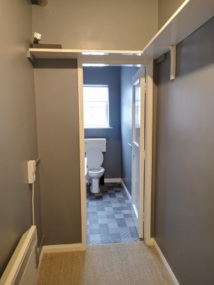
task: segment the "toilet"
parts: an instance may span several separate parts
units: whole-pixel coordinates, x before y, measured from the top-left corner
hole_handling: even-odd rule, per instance
[[[104,138],[92,138],[90,139],[85,139],[85,152],[87,160],[87,177],[91,183],[91,187],[90,189],[92,193],[99,193],[100,191],[99,183],[100,177],[104,174],[105,170],[102,166],[103,160],[103,152],[106,152],[106,139]]]

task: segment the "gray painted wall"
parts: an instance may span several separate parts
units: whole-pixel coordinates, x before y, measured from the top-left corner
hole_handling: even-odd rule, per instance
[[[107,149],[105,154],[104,152],[104,161],[103,166],[105,169],[105,178],[121,178],[121,136],[120,105],[120,67],[85,67],[84,70],[84,84],[92,84],[109,85],[109,112],[110,126],[113,128],[107,129],[85,129],[85,137],[88,138],[98,137],[98,138],[102,137],[106,138],[107,142]]]
[[[213,78],[214,70],[214,42],[213,38],[214,18],[177,46],[177,78],[173,81],[169,81],[169,68],[170,64],[169,55],[165,61],[158,65],[157,132],[156,179],[155,237],[159,245],[175,274],[180,284],[185,285],[193,284],[198,285],[205,284],[209,285],[214,284],[213,264],[214,250],[214,209],[213,205],[214,197],[214,177],[213,173],[214,167],[214,82]]]
[[[122,67],[121,70],[121,128],[122,150],[122,177],[123,181],[131,195],[131,171],[132,155],[130,146],[127,144],[132,142],[132,79],[133,75],[137,72],[138,68],[136,67]]]
[[[0,146],[1,151],[0,168],[0,262],[0,277],[5,268],[22,234],[30,227],[32,222],[31,201],[31,190],[27,182],[27,160],[37,158],[37,146],[36,125],[33,71],[31,64],[27,60],[25,54],[26,47],[30,43],[32,30],[31,23],[31,5],[26,1],[1,1],[0,17],[1,33],[1,40],[0,89],[0,129],[1,133]],[[36,181],[35,198],[36,221],[40,240],[41,232],[39,194],[38,180]]]
[[[35,83],[38,133],[38,141],[39,155],[41,159],[40,172],[41,200],[41,204],[43,227],[43,232],[45,236],[45,244],[56,244],[77,243],[81,242],[81,224],[80,201],[80,175],[79,171],[80,167],[79,156],[79,126],[77,78],[77,70],[75,67],[66,69],[60,68],[41,68],[35,69]]]
[[[183,0],[158,0],[158,28],[160,29],[169,19],[174,13],[182,4],[185,1]]]
[[[94,0],[90,1],[84,0],[51,0],[47,6],[42,7],[33,5],[33,30],[42,33],[43,37],[41,43],[61,43],[64,48],[83,49],[97,49],[142,50],[157,31],[158,27],[158,0],[116,0],[100,1]]]

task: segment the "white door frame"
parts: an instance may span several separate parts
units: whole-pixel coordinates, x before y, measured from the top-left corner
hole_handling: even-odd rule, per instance
[[[144,63],[139,60],[139,64],[146,66],[147,97],[146,104],[146,122],[145,129],[146,127],[145,156],[145,185],[144,224],[144,241],[146,245],[152,245],[151,232],[151,204],[152,182],[152,143],[153,121],[153,60]],[[81,206],[81,219],[82,241],[82,248],[86,250],[86,193],[85,170],[85,162],[84,139],[84,134],[83,111],[83,96],[82,92],[83,88],[83,63],[91,63],[84,60],[78,59],[78,82],[79,122],[79,137],[80,159],[80,184]],[[118,63],[111,59],[105,59],[104,63],[114,65],[118,65]],[[127,64],[120,62],[119,65]],[[103,63],[103,59],[102,61],[97,63]]]
[[[144,193],[145,189],[144,185],[144,176],[145,170],[144,166],[145,156],[145,145],[144,141],[145,135],[145,110],[146,108],[145,104],[146,78],[146,68],[147,67],[143,66],[136,72],[132,78],[132,100],[133,107],[132,118],[132,190],[131,188],[132,196],[132,205],[134,209],[134,212],[136,216],[135,222],[138,230],[139,238],[142,239],[144,238]],[[140,84],[140,98],[141,96],[140,103],[140,141],[138,146],[136,143],[134,140],[135,135],[135,128],[133,124],[135,124],[135,108],[134,104],[135,99],[133,97],[135,94],[134,87],[136,83]],[[139,209],[137,210],[135,203],[136,199],[135,176],[136,175],[135,170],[136,164],[135,166],[134,160],[135,152],[138,148],[139,170],[138,176],[139,182],[139,190],[138,188],[139,194],[138,198],[139,200]]]
[[[145,147],[145,194],[144,198],[145,202],[144,213],[144,240],[147,245],[152,245],[153,243],[151,237],[151,218],[152,212],[151,214],[152,202],[152,154],[153,136],[152,138],[153,132],[153,98],[154,94],[153,87],[153,60],[151,60],[146,66],[146,83],[147,87],[146,102],[146,123],[145,125],[146,129],[145,136],[146,134]]]

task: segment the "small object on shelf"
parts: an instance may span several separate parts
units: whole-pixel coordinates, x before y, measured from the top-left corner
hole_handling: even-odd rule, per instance
[[[32,48],[51,49],[61,49],[62,47],[62,45],[60,44],[40,44],[39,41],[41,40],[42,36],[42,34],[35,32],[34,31],[33,39],[33,43],[29,46]]]
[[[33,40],[33,44],[39,44],[40,39],[41,41],[42,35],[42,34],[35,32],[34,31]]]
[[[48,4],[49,0],[31,0],[31,2],[33,5],[37,5],[44,6]]]

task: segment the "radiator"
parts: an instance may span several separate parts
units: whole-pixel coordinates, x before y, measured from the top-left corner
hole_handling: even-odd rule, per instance
[[[28,231],[24,233],[21,239],[4,272],[0,281],[0,285],[36,285],[38,280],[38,271],[36,267],[36,257],[37,239],[37,235],[36,226],[32,226]]]

